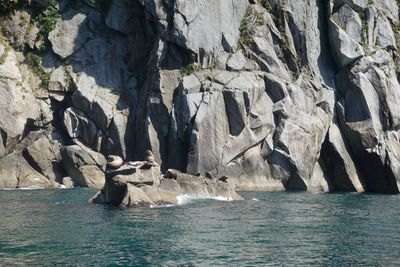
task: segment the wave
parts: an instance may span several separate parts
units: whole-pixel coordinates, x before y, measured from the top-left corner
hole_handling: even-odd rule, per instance
[[[200,200],[204,200],[209,199],[221,201],[233,201],[233,199],[231,198],[224,197],[220,196],[212,197],[196,197],[185,194],[186,195],[181,195],[177,196],[177,201],[178,205],[182,205],[192,203],[193,201]]]
[[[0,190],[7,191],[22,190],[33,190],[46,189],[45,187],[33,186],[28,186],[30,187],[13,188],[1,188]]]

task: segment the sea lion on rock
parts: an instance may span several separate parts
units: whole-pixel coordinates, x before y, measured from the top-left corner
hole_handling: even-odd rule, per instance
[[[178,175],[180,172],[180,171],[173,169],[168,169],[166,173],[164,174],[164,178],[168,179],[172,179],[176,180]]]
[[[218,179],[218,180],[223,182],[227,182],[228,178],[227,176],[223,176]]]
[[[124,163],[122,158],[118,156],[114,155],[109,155],[107,158],[107,167],[114,169],[116,169],[120,168],[123,164]]]
[[[126,165],[135,167],[136,168],[140,168],[147,163],[144,161],[128,161],[126,164]]]
[[[147,150],[145,153],[146,157],[145,156],[145,161],[147,161],[147,165],[150,166],[159,166],[159,164],[155,162],[155,159],[153,154],[151,150]]]

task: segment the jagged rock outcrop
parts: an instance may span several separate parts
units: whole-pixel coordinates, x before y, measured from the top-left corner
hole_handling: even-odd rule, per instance
[[[103,189],[96,194],[89,202],[96,204],[107,204],[124,208],[143,208],[157,205],[178,204],[178,196],[186,196],[198,198],[223,198],[229,200],[241,200],[241,196],[234,191],[234,187],[232,187],[225,181],[215,180],[205,177],[188,175],[175,170],[169,170],[164,177],[161,176],[159,168],[141,169],[125,166],[115,170],[107,170],[106,181]]]
[[[400,110],[398,106],[400,99],[398,39],[399,10],[398,1],[368,0],[305,1],[211,0],[166,1],[158,0],[134,1],[114,0],[107,3],[61,1],[57,6],[40,1],[5,15],[2,25],[8,35],[0,39],[0,167],[22,157],[25,169],[51,184],[62,183],[101,188],[106,178],[104,173],[105,155],[118,155],[126,161],[143,160],[146,150],[152,150],[162,173],[171,168],[193,175],[215,177],[227,176],[229,185],[239,190],[283,190],[358,191],[398,193],[400,177]],[[141,206],[141,199],[147,196],[145,203],[157,203],[155,196],[164,194],[173,199],[174,195],[154,191],[167,189],[162,187],[136,187],[146,179],[130,183],[122,182],[138,174],[128,168],[123,174],[114,176],[117,191],[119,185],[130,193],[116,202]],[[16,187],[20,178],[13,174],[10,178],[0,176],[2,187]],[[43,10],[42,15],[57,14],[41,21],[30,10]],[[52,21],[48,28],[42,26],[43,21]],[[40,157],[41,146],[47,152]]]

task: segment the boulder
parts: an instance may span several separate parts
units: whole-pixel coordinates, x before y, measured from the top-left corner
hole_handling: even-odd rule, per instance
[[[137,185],[144,184],[157,186],[159,184],[160,176],[161,171],[159,167],[152,167],[148,169],[141,169],[133,167],[134,166],[125,165],[115,170],[109,169],[106,172],[106,177],[110,178],[116,176],[130,184]]]
[[[38,37],[39,29],[37,28],[35,23],[31,23],[31,15],[23,10],[19,11],[15,11],[2,22],[2,26],[7,35],[12,46],[16,49],[20,51],[24,50],[26,46],[34,50]]]
[[[366,0],[337,0],[336,2],[335,0],[335,5],[334,9],[336,9],[344,5],[347,5],[358,12],[360,12],[364,10],[368,5],[370,1]]]
[[[38,172],[28,164],[28,163],[24,158],[21,153],[15,152],[9,154],[0,160],[0,188],[54,188],[58,187],[58,183],[51,181]]]
[[[68,174],[74,181],[78,185],[82,187],[99,188],[103,188],[105,181],[105,175],[103,170],[105,166],[106,161],[103,155],[83,146],[75,145],[67,146],[61,148],[62,163],[64,168]]]
[[[198,177],[171,170],[167,176],[169,178],[163,178],[159,175],[160,182],[146,185],[131,179],[132,177],[120,173],[128,171],[122,169],[118,171],[107,173],[106,182],[103,189],[99,192],[89,201],[96,204],[108,204],[123,207],[133,207],[137,208],[150,207],[153,205],[178,204],[178,196],[183,195],[200,198],[215,198],[220,197],[231,200],[239,200],[241,198],[226,181],[215,180],[205,177]],[[143,175],[148,175],[147,181],[153,179],[153,172],[150,170],[143,170]]]
[[[93,121],[88,118],[85,113],[73,107],[70,107],[64,111],[64,116],[63,120],[66,131],[71,139],[74,138],[78,138],[84,142],[88,145],[95,148],[99,147],[101,140],[102,133],[98,129]]]
[[[358,59],[364,56],[364,51],[362,46],[348,34],[342,29],[331,19],[329,19],[329,34],[331,42],[332,51],[334,54],[334,58],[341,69],[354,62]]]
[[[0,66],[0,128],[2,132],[3,145],[7,151],[13,151],[13,148],[20,142],[23,135],[29,129],[35,126],[44,126],[44,117],[41,108],[41,104],[37,100],[30,86],[31,78],[30,74],[26,73],[21,73],[20,60],[17,53],[9,46],[4,45],[0,40],[0,56],[3,62]]]
[[[58,55],[63,58],[65,58],[71,55],[82,47],[86,43],[90,36],[90,33],[87,27],[87,16],[81,12],[71,9],[63,14],[60,19],[58,19],[56,26],[54,30],[50,32],[48,37],[50,42],[51,42],[53,51]]]
[[[305,83],[302,88],[292,85],[288,86],[288,97],[274,104],[274,112],[277,123],[277,129],[274,136],[274,151],[267,156],[267,160],[271,168],[272,176],[276,179],[282,181],[286,189],[293,190],[307,190],[310,185],[310,180],[322,146],[323,141],[329,127],[331,118],[330,109],[324,109],[316,105],[313,99],[309,94],[310,89]],[[303,152],[308,150],[308,154]]]
[[[155,204],[141,189],[133,185],[129,184],[127,184],[127,188],[124,196],[120,205],[120,207],[135,208],[148,208]]]
[[[56,181],[61,182],[61,180],[64,175],[64,171],[61,163],[60,146],[61,146],[57,141],[50,139],[47,135],[42,135],[42,136],[26,148],[23,152],[24,156],[28,159],[32,166],[35,166],[37,171],[52,181]]]
[[[360,173],[355,166],[354,161],[351,155],[339,128],[336,124],[331,124],[329,131],[321,152],[321,156],[326,166],[329,184],[329,189],[332,191],[349,191],[364,192],[365,190],[363,183],[363,179]]]
[[[53,70],[50,75],[50,79],[49,83],[48,90],[52,92],[70,92],[72,88],[72,77],[70,76],[71,70],[69,67],[60,67]]]
[[[345,30],[348,35],[352,38],[359,43],[361,43],[362,39],[362,23],[360,18],[357,12],[356,12],[346,4],[344,4],[332,17],[332,18],[337,24],[341,29]]]
[[[384,48],[395,49],[397,48],[395,35],[392,29],[391,23],[389,21],[382,12],[378,12],[378,15],[375,22],[374,37],[376,41],[375,45],[379,48]]]
[[[227,66],[227,70],[234,71],[238,71],[243,69],[246,63],[246,59],[242,52],[242,50],[238,50],[235,54],[232,55],[228,58],[226,68]]]

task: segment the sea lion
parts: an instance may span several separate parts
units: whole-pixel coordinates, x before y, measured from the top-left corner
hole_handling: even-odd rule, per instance
[[[150,166],[159,166],[159,164],[155,162],[155,159],[153,154],[151,150],[147,150],[145,153],[146,157],[145,156],[145,161],[147,161],[147,165]]]
[[[179,173],[181,173],[180,171],[173,169],[168,169],[166,173],[164,174],[164,178],[168,179],[172,179],[176,180],[177,178]]]
[[[116,169],[120,168],[123,164],[124,163],[122,158],[119,156],[113,155],[109,155],[107,158],[107,167],[114,169]]]
[[[128,161],[126,164],[126,165],[131,166],[136,168],[140,168],[148,162],[142,161]]]
[[[227,182],[228,178],[227,176],[223,176],[218,179],[218,180],[223,182]]]

